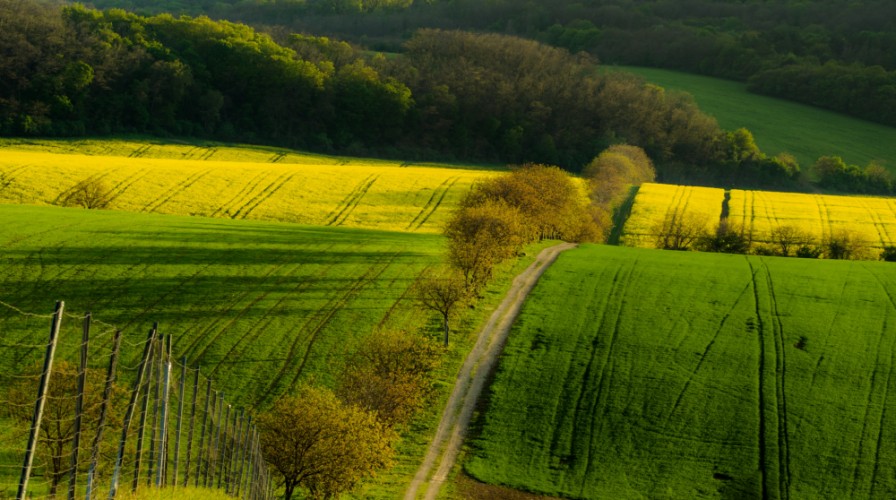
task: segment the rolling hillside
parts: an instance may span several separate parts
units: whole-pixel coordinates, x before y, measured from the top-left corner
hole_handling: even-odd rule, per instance
[[[766,153],[772,155],[782,152],[793,154],[799,161],[803,170],[807,170],[821,156],[839,155],[848,162],[864,166],[872,161],[878,161],[896,173],[896,128],[878,124],[793,102],[749,93],[743,83],[673,71],[650,68],[628,67],[611,67],[640,75],[648,81],[670,89],[684,91],[693,95],[701,110],[716,117],[723,129],[730,130],[745,127],[753,133],[759,147]]]
[[[479,480],[542,493],[575,498],[891,498],[896,494],[895,397],[892,376],[896,338],[893,317],[896,312],[896,268],[886,263],[831,262],[589,246],[563,254],[531,294],[506,346],[466,471]]]
[[[339,226],[430,233],[438,233],[450,210],[475,181],[494,175],[491,171],[469,167],[427,164],[417,165],[385,161],[313,155],[282,149],[245,146],[241,147],[165,144],[124,141],[11,141],[0,142],[0,203],[33,204],[58,204],[82,180],[96,180],[109,194],[110,208],[124,211],[206,216],[219,218],[267,220],[326,226]]]

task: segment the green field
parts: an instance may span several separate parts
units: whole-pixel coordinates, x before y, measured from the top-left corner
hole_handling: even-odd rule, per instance
[[[200,364],[204,372],[227,388],[230,401],[251,407],[261,405],[313,375],[319,382],[328,383],[355,342],[379,326],[414,327],[416,308],[405,294],[420,270],[438,260],[443,244],[440,236],[243,221],[54,208],[0,205],[0,301],[30,313],[50,313],[55,300],[65,300],[70,313],[93,312],[98,320],[124,328],[126,345],[136,352],[153,322],[160,323],[160,332],[173,335],[173,351],[177,357],[186,356],[189,365]],[[45,340],[46,328],[43,319],[35,331],[18,332],[20,316],[5,308],[0,311],[0,330],[8,338]]]
[[[873,161],[881,162],[892,171],[896,172],[896,128],[881,125],[813,107],[747,92],[745,84],[726,80],[660,69],[633,67],[618,67],[623,70],[637,74],[649,81],[670,89],[685,91],[693,95],[700,108],[717,119],[720,125],[727,131],[745,127],[753,133],[757,143],[765,153],[772,155],[782,152],[792,153],[798,160],[806,171],[820,156],[838,155],[850,163],[864,166]]]
[[[566,253],[548,270],[529,298],[508,342],[465,470],[479,480],[547,494],[577,498],[819,498],[894,498],[896,491],[896,395],[892,376],[896,337],[896,267],[887,264],[687,253],[600,246],[587,246]]]

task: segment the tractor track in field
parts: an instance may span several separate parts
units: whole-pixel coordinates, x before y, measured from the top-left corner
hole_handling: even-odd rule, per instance
[[[556,260],[560,253],[576,246],[567,242],[544,249],[527,269],[515,278],[504,300],[496,309],[480,332],[477,341],[460,370],[451,395],[444,409],[435,435],[420,466],[405,493],[404,500],[416,500],[419,491],[426,482],[425,495],[426,500],[435,499],[455,462],[480,395],[487,379],[494,368],[509,331],[520,311],[524,301],[546,269]]]
[[[741,292],[728,310],[723,316],[712,338],[702,353],[699,360],[681,390],[666,420],[664,427],[665,428],[680,405],[684,396],[697,374],[700,370],[708,354],[717,340],[722,330],[730,317],[730,316],[750,288],[752,282],[747,282]]]
[[[774,320],[773,329],[775,343],[776,381],[776,388],[778,427],[779,473],[781,477],[779,487],[783,487],[781,498],[789,498],[792,479],[790,460],[789,425],[787,406],[786,381],[786,345],[784,339],[784,329],[778,306],[778,302],[769,268],[766,261],[760,257],[762,263],[765,270],[766,280],[769,292],[771,312]]]
[[[434,189],[432,194],[427,202],[417,215],[408,225],[406,229],[411,229],[418,230],[434,213],[439,207],[450,190],[460,179],[459,175],[447,179],[441,183],[438,187]]]
[[[768,443],[766,416],[766,407],[764,391],[765,367],[765,351],[763,333],[765,326],[762,318],[757,278],[758,271],[754,267],[749,257],[745,256],[750,270],[754,300],[759,349],[758,362],[758,434],[757,438],[759,454],[758,470],[760,474],[760,488],[762,500],[767,500],[769,496],[768,474],[766,470],[767,466]]]
[[[273,181],[252,199],[248,202],[233,215],[233,219],[240,215],[244,219],[264,202],[268,200],[294,178],[298,174],[295,172],[286,172],[278,177]]]
[[[211,215],[211,217],[215,217],[220,214],[230,216],[230,207],[246,197],[248,192],[249,193],[269,175],[269,171],[262,171],[247,182],[246,182],[240,190],[226,202],[220,205]]]
[[[878,212],[874,210],[864,198],[857,198],[868,215],[876,231],[881,242],[881,246],[883,247],[891,244],[891,239],[886,225]]]
[[[126,192],[131,187],[136,183],[148,176],[151,172],[145,171],[143,172],[138,172],[124,179],[111,189],[110,192],[115,193],[110,195],[109,202],[110,204],[116,200]]]
[[[197,172],[191,175],[171,188],[163,195],[148,203],[142,210],[144,212],[155,212],[171,200],[178,194],[190,188],[197,182],[211,173],[213,169],[208,169]]]
[[[343,201],[340,205],[342,207],[341,210],[330,218],[326,224],[328,226],[339,226],[343,224],[359,204],[361,200],[367,193],[374,183],[379,179],[379,175],[374,174],[369,176],[359,183],[355,188]]]
[[[610,295],[618,297],[616,310],[610,337],[607,342],[606,354],[602,361],[596,386],[597,392],[589,406],[586,416],[590,422],[587,431],[588,437],[584,465],[586,478],[593,462],[593,452],[595,447],[591,445],[595,434],[595,423],[601,424],[600,420],[596,421],[595,416],[602,402],[606,397],[605,385],[611,384],[613,372],[609,372],[610,381],[605,383],[608,373],[608,366],[612,364],[614,351],[619,333],[622,316],[625,304],[625,299],[633,273],[637,268],[637,256],[630,264],[619,287],[614,281],[614,292]],[[584,495],[586,486],[584,480],[580,492]],[[574,424],[573,437],[579,434]],[[578,415],[578,403],[577,405],[576,415]],[[600,323],[604,325],[604,320]],[[596,346],[593,352],[597,350]]]
[[[283,364],[267,386],[256,398],[255,405],[265,402],[278,387],[285,376],[288,369],[297,357],[300,344],[307,344],[303,358],[289,386],[295,384],[302,372],[319,333],[332,319],[341,308],[347,303],[350,298],[387,269],[397,255],[396,253],[383,266],[381,261],[377,266],[371,266],[346,289],[341,295],[331,298],[323,308],[308,316],[303,324],[297,329],[295,334],[291,333],[293,339]],[[302,335],[308,328],[313,328],[310,332]]]

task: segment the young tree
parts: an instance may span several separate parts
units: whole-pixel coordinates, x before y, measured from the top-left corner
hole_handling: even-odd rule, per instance
[[[444,333],[444,345],[448,347],[449,333],[449,322],[454,313],[466,300],[468,296],[464,278],[458,271],[451,269],[426,270],[416,282],[414,286],[417,298],[423,307],[440,314]]]
[[[495,265],[518,254],[524,243],[530,240],[530,232],[526,231],[520,211],[504,202],[487,200],[480,205],[461,207],[449,221],[445,233],[448,238],[449,261],[463,274],[467,293],[475,293],[489,279]]]
[[[707,217],[691,212],[669,215],[655,225],[653,229],[656,248],[670,250],[689,250],[699,239],[707,234]]]
[[[60,485],[70,473],[70,463],[72,447],[75,436],[75,405],[78,392],[78,366],[66,361],[58,361],[54,364],[46,396],[47,400],[44,416],[44,420],[38,440],[37,454],[45,469],[44,473],[49,481],[49,497],[54,498]],[[105,375],[103,370],[88,368],[85,379],[84,402],[82,414],[82,436],[79,449],[82,456],[88,456],[92,441],[89,437],[95,432],[102,400]],[[39,366],[27,371],[33,376],[22,376],[8,387],[8,412],[13,419],[25,425],[30,425],[33,416],[37,385],[36,381],[41,370]],[[114,401],[121,403],[125,393],[121,387],[113,386],[111,409],[122,406]],[[106,426],[119,426],[120,412],[111,411],[107,416]]]
[[[112,194],[111,190],[106,182],[100,179],[94,178],[88,178],[80,181],[67,191],[60,196],[60,205],[68,207],[80,207],[90,209],[99,209],[108,208],[112,201]]]
[[[374,333],[366,338],[357,350],[349,356],[338,382],[336,393],[345,402],[376,413],[377,418],[391,428],[408,422],[416,410],[422,405],[431,385],[430,376],[441,360],[443,349],[422,336],[394,330],[382,330]]]
[[[793,225],[785,224],[777,226],[770,231],[769,236],[770,241],[774,246],[778,255],[783,256],[789,256],[800,248],[806,246],[812,245],[812,238],[809,234]]]
[[[312,499],[331,499],[351,490],[363,479],[374,475],[377,470],[390,464],[394,453],[393,443],[398,436],[390,428],[377,420],[375,413],[355,406],[342,403],[332,392],[326,389],[303,386],[296,395],[283,397],[269,410],[259,415],[257,422],[261,435],[262,448],[266,459],[280,478],[285,489],[284,499],[290,500],[298,487],[304,487]]]

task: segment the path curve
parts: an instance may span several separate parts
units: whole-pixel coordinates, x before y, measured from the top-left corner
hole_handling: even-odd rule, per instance
[[[480,331],[476,344],[468,355],[459,373],[452,393],[443,412],[436,434],[421,465],[406,492],[404,500],[417,500],[420,488],[426,484],[425,500],[434,500],[454,464],[466,433],[474,410],[489,373],[493,370],[508,334],[521,309],[523,302],[546,269],[555,261],[561,252],[576,247],[570,243],[563,243],[542,250],[531,265],[514,279],[513,283],[505,298],[491,316],[484,328]],[[438,468],[431,474],[438,459]]]

